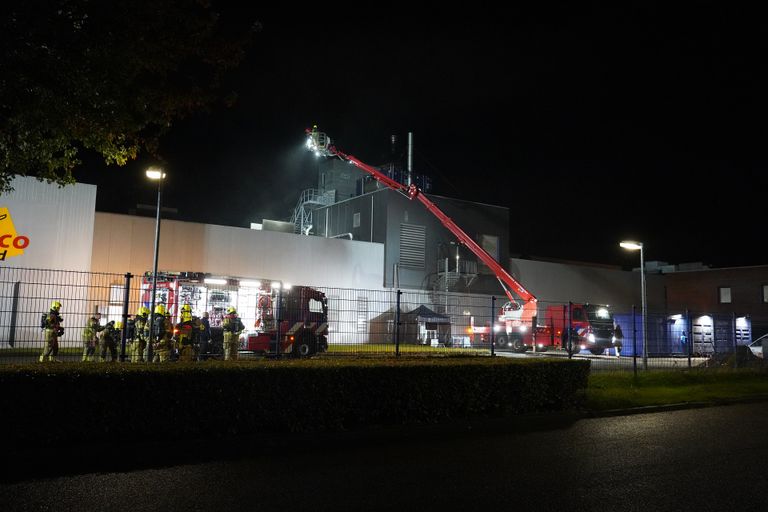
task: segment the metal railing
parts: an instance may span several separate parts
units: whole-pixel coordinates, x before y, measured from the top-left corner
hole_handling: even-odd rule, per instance
[[[608,320],[609,335],[597,328],[585,330],[573,316],[576,309],[573,304],[539,302],[538,327],[529,322],[499,323],[498,310],[503,301],[492,296],[423,290],[375,290],[315,287],[319,300],[306,298],[296,291],[283,290],[279,294],[254,287],[255,279],[230,279],[218,284],[207,284],[201,280],[172,280],[158,279],[157,303],[169,306],[168,359],[199,360],[227,358],[225,343],[234,343],[228,359],[297,354],[298,340],[307,339],[300,355],[315,355],[319,357],[415,355],[441,357],[448,355],[493,355],[509,357],[575,357],[592,359],[592,371],[699,367],[725,364],[733,366],[750,363],[751,352],[745,347],[753,340],[752,329],[760,333],[768,328],[767,320],[688,311],[648,312],[648,332],[644,343],[640,310],[614,311]],[[143,334],[129,328],[139,307],[150,305],[149,276],[2,267],[0,271],[0,363],[17,363],[39,361],[46,344],[40,317],[50,309],[51,301],[61,301],[64,332],[57,340],[58,350],[51,358],[64,361],[82,361],[87,347],[83,337],[88,321],[98,310],[100,327],[112,322],[120,328],[97,336],[94,356],[86,359],[97,361],[143,361],[145,354],[138,349]],[[225,335],[227,310],[235,307],[245,328],[234,335]],[[184,339],[180,305],[189,304],[195,318],[188,339]],[[612,329],[617,324],[623,333],[618,353]],[[210,333],[195,322],[206,313],[209,317]],[[263,305],[264,297],[279,298],[279,304]],[[530,344],[523,352],[519,340]]]

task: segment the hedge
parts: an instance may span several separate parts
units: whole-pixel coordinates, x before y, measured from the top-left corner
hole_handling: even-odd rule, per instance
[[[337,360],[177,363],[155,365],[58,363],[0,367],[0,435],[6,443],[35,443],[38,447],[62,442],[145,441],[212,439],[284,433],[355,429],[367,426],[428,423],[483,417],[502,417],[525,413],[572,409],[583,404],[589,371],[588,361],[548,360],[520,360],[480,357],[474,358],[362,360]]]

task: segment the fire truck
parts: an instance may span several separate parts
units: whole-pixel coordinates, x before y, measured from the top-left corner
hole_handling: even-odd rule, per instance
[[[197,306],[200,299],[200,291],[204,285],[205,274],[193,272],[158,272],[156,282],[155,304],[164,306],[174,320],[178,318],[180,306],[186,303],[193,306],[193,312],[198,309]],[[143,306],[150,307],[152,302],[152,272],[148,271],[142,276],[140,301]]]
[[[607,349],[613,348],[616,342],[615,331],[615,321],[608,305],[588,304],[573,304],[567,305],[553,305],[546,307],[544,315],[544,322],[550,327],[553,338],[553,342],[567,348],[570,340],[572,344],[571,349],[575,352],[587,350],[594,354],[601,354]]]
[[[229,305],[236,308],[247,329],[241,338],[241,350],[261,354],[289,354],[294,357],[307,357],[319,352],[327,352],[328,320],[327,298],[323,292],[307,286],[291,286],[278,281],[263,280],[257,281],[234,278],[213,278],[203,273],[191,272],[162,272],[157,275],[156,299],[154,303],[163,305],[176,323],[181,305],[190,304],[194,316],[199,316],[208,311],[211,330],[211,352],[203,357],[216,357],[222,354],[223,334],[223,320]],[[140,300],[143,305],[150,307],[152,295],[152,272],[146,272],[142,279]]]
[[[481,261],[493,271],[509,301],[501,306],[498,317],[492,325],[475,326],[473,322],[468,330],[475,342],[487,343],[493,338],[497,346],[510,348],[517,351],[524,351],[530,347],[544,348],[553,344],[554,339],[550,325],[537,325],[537,299],[502,267],[496,260],[468,235],[413,184],[406,186],[392,179],[373,167],[364,163],[355,157],[339,150],[325,133],[320,132],[315,125],[312,129],[306,129],[307,139],[307,148],[319,156],[334,157],[346,161],[369,174],[380,183],[402,194],[411,200],[418,200],[430,212],[466,247]]]
[[[248,333],[244,347],[247,351],[264,354],[289,354],[294,357],[307,357],[319,352],[326,352],[328,348],[328,308],[326,294],[313,288],[304,286],[277,286],[281,283],[274,283],[259,289],[256,308],[255,332]]]

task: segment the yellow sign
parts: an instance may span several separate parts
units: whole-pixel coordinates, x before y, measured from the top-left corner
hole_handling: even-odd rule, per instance
[[[29,245],[30,241],[29,237],[22,235],[18,235],[13,224],[11,215],[7,207],[0,207],[0,261],[5,261],[7,258],[22,255],[24,251]]]

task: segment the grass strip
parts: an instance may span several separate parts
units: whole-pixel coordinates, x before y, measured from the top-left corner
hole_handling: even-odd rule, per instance
[[[635,407],[746,398],[761,396],[768,396],[768,372],[761,370],[744,369],[740,370],[699,370],[640,373],[636,379],[632,373],[622,372],[612,372],[590,374],[585,406],[589,409],[596,411]]]

